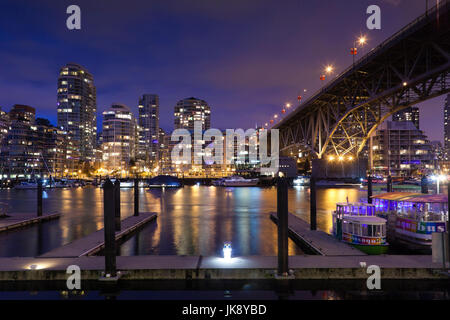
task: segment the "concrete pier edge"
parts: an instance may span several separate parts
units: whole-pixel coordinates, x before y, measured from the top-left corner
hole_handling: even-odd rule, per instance
[[[182,256],[117,256],[117,269],[122,273],[119,281],[134,280],[181,280],[260,279],[274,279],[277,272],[277,256],[257,256],[237,257],[231,262],[227,262],[218,257]],[[343,256],[339,257],[313,256],[289,256],[289,265],[295,279],[313,280],[336,279],[347,280],[366,279],[371,275],[359,264],[364,261],[367,266],[376,265],[380,266],[382,279],[425,280],[430,279],[449,279],[448,270],[442,269],[442,265],[431,261],[431,256],[422,255],[410,256],[387,255],[381,256]],[[84,256],[75,258],[0,258],[0,281],[18,281],[67,280],[69,275],[65,272],[69,265],[78,265],[81,270],[82,280],[99,280],[104,270],[104,256]],[[32,264],[37,270],[30,270]]]

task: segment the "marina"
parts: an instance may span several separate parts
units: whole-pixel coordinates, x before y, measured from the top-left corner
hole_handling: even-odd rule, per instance
[[[55,249],[40,256],[42,257],[77,257],[93,255],[104,248],[104,230],[101,229],[87,236]],[[121,222],[123,228],[119,231],[116,231],[115,236],[116,241],[118,241],[129,234],[153,220],[157,217],[156,213],[146,213],[139,213],[139,216],[132,216],[125,219]]]

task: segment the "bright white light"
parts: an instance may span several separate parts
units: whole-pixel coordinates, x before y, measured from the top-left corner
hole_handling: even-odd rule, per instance
[[[231,243],[229,242],[225,242],[224,245],[223,249],[224,259],[227,261],[231,261],[231,257],[232,251]]]

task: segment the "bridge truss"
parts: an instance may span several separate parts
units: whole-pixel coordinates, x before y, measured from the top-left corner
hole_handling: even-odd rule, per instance
[[[450,92],[450,1],[446,0],[425,15],[417,19],[374,49],[303,104],[274,127],[280,129],[280,148],[282,152],[296,147],[306,149],[316,157],[321,158],[328,154],[341,156],[349,154],[357,157],[363,149],[369,137],[381,123],[394,113],[410,106],[443,94]]]

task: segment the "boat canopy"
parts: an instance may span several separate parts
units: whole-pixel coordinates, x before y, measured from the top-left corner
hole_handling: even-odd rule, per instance
[[[348,202],[344,202],[340,203],[336,203],[336,212],[338,215],[347,214],[352,215],[367,216],[365,215],[370,216],[375,215],[375,205],[361,202],[352,202],[354,203]]]

